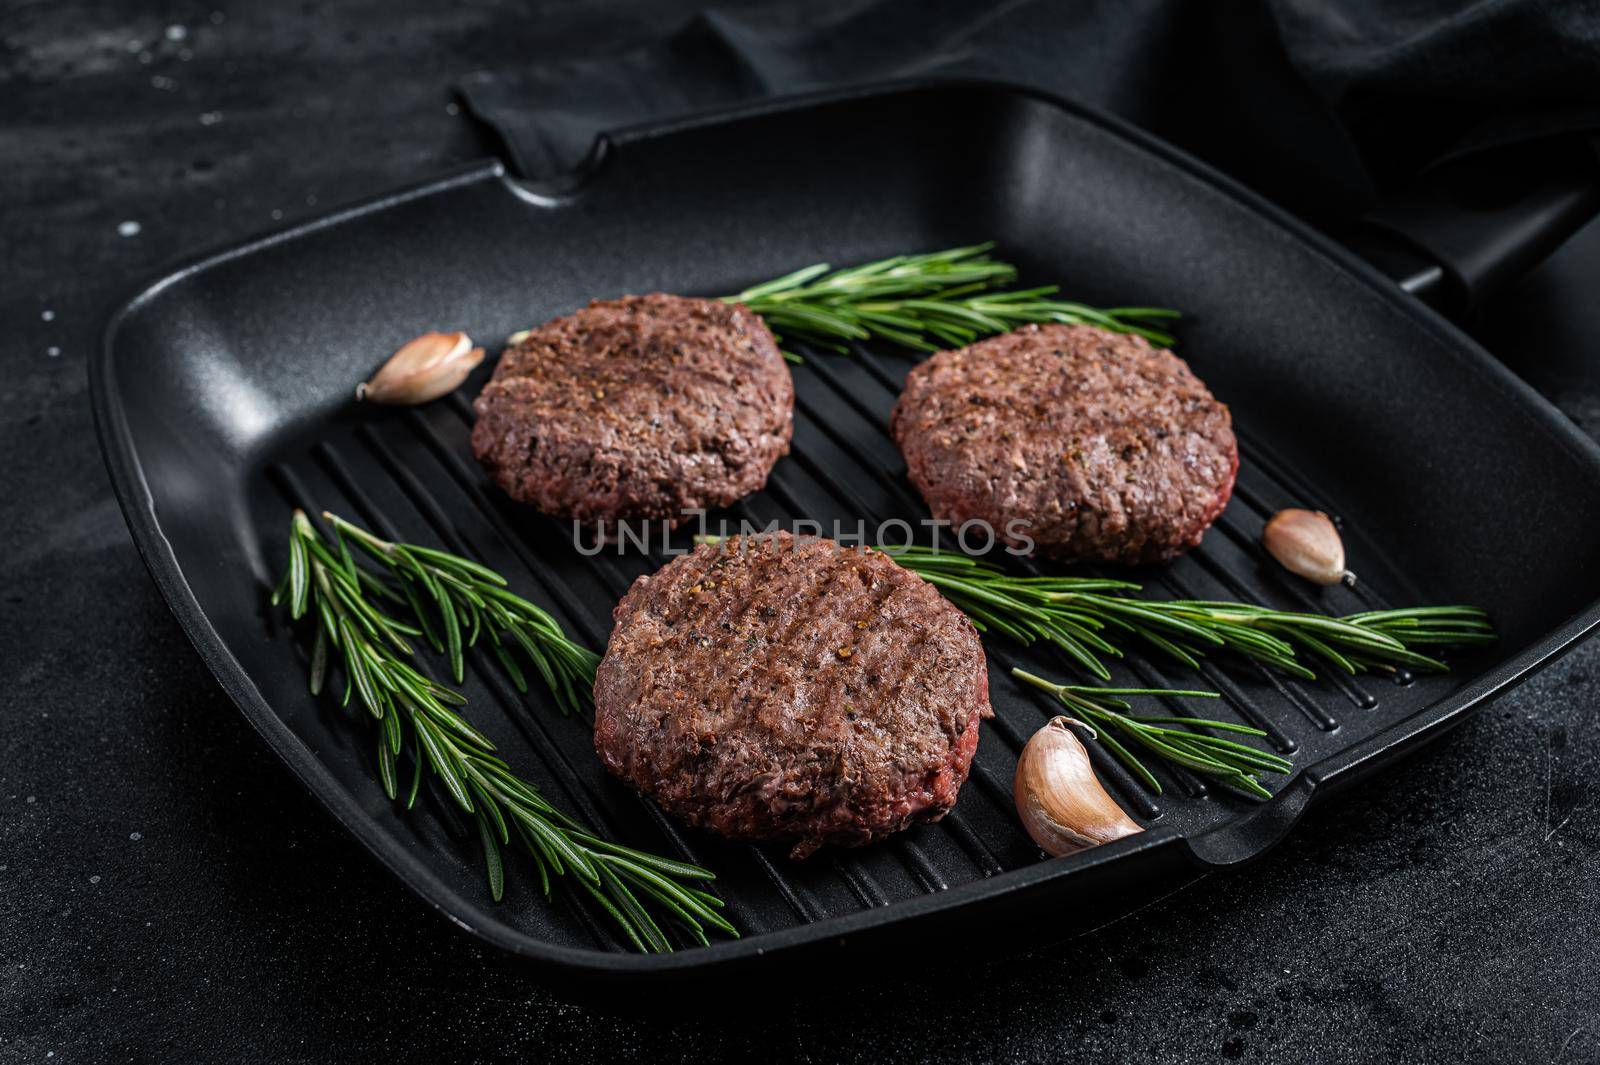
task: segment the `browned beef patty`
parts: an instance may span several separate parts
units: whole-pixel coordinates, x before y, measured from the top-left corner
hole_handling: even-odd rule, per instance
[[[581,519],[667,519],[676,525],[685,509],[725,506],[761,488],[777,459],[787,453],[792,433],[793,384],[774,338],[762,320],[742,306],[655,293],[599,302],[543,326],[506,351],[477,402],[472,451],[506,493],[553,515]]]
[[[782,534],[701,546],[635,583],[615,609],[615,626],[595,683],[595,746],[606,767],[684,822],[742,840],[792,840],[792,856],[802,858],[824,844],[859,845],[949,812],[968,773],[982,717],[991,716],[984,653],[971,622],[931,586],[881,553]]]
[[[1056,558],[1144,564],[1166,560],[1195,545],[1229,500],[1239,460],[1230,415],[1182,360],[1140,338],[1083,326],[1033,325],[959,349],[938,353],[912,370],[891,417],[892,433],[906,460],[909,474],[936,517],[959,524],[980,519],[994,528],[997,539]]]

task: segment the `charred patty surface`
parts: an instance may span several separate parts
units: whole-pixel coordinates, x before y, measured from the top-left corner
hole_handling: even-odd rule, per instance
[[[936,517],[958,523],[988,521],[998,539],[1022,548],[1030,538],[1040,553],[1057,558],[1145,564],[1166,560],[1195,545],[1229,500],[1239,460],[1229,413],[1180,358],[1139,338],[1084,326],[1034,325],[960,349],[938,353],[911,371],[891,417],[891,431],[906,460],[910,477]]]
[[[990,716],[985,658],[974,626],[930,585],[881,553],[782,534],[704,545],[637,580],[615,609],[615,626],[596,680],[595,746],[606,767],[684,822],[740,840],[792,840],[794,857],[803,857],[825,844],[856,846],[949,812],[968,773],[982,717]]]
[[[507,494],[552,515],[581,519],[666,519],[677,524],[684,509],[725,506],[761,488],[776,459],[787,453],[792,433],[793,385],[774,338],[762,320],[741,306],[655,293],[599,302],[542,326],[505,352],[477,402],[472,448],[480,463]]]

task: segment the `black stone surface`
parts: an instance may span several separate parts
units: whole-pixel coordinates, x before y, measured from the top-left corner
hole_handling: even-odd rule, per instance
[[[89,415],[83,362],[112,306],[166,262],[421,177],[489,150],[451,108],[446,86],[462,73],[560,47],[617,48],[676,26],[694,2],[429,4],[374,0],[327,5],[13,3],[0,21],[0,360],[0,645],[6,684],[0,707],[0,1062],[433,1060],[1164,1061],[1600,1061],[1600,819],[1597,815],[1599,649],[1588,645],[1372,785],[1319,807],[1284,844],[1249,869],[1204,880],[1131,917],[1045,953],[980,967],[953,967],[805,1004],[786,986],[733,1010],[716,1000],[650,1019],[574,1004],[427,913],[335,827],[267,753],[205,672],[145,576],[104,477]],[[1593,226],[1475,323],[1486,344],[1599,435],[1600,226]]]

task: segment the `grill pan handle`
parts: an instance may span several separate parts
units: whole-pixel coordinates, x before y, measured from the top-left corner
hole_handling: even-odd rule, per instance
[[[1408,190],[1384,201],[1341,239],[1407,290],[1449,316],[1459,317],[1508,282],[1534,267],[1600,212],[1600,137],[1582,136],[1556,138],[1484,152],[1433,168]]]

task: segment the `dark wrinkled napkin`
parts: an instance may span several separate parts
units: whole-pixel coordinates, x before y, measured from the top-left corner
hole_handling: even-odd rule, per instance
[[[500,135],[512,166],[527,178],[548,178],[577,166],[600,132],[767,95],[923,75],[1003,79],[1107,109],[1195,154],[1311,218],[1358,214],[1429,167],[1562,134],[1600,130],[1600,1],[1447,3],[1440,0],[1239,0],[1223,4],[1181,0],[1012,0],[988,7],[963,0],[815,0],[804,5],[772,4],[706,10],[669,38],[628,52],[538,60],[518,69],[473,74],[458,86],[471,112]]]

